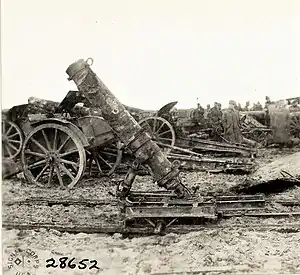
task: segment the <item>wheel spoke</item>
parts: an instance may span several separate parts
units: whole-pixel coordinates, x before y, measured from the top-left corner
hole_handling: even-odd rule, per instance
[[[41,165],[41,164],[45,164],[46,162],[46,160],[44,159],[42,160],[41,160],[28,166],[28,169],[36,168],[37,167]]]
[[[41,153],[35,152],[29,151],[31,150],[27,150],[26,149],[25,154],[27,154],[40,157],[45,158],[46,156],[46,155]]]
[[[98,169],[101,175],[103,172],[101,168],[100,164],[97,158],[96,157],[95,161]]]
[[[73,182],[74,178],[74,177],[71,173],[64,165],[65,164],[59,163],[59,166],[65,173],[66,174],[70,177]]]
[[[55,167],[55,168],[58,179],[61,187],[64,187],[63,180],[60,174],[60,171],[58,166]]]
[[[45,147],[38,142],[35,138],[31,137],[31,140],[45,153],[47,153],[48,152]]]
[[[13,125],[11,125],[6,133],[7,136],[13,128]]]
[[[149,121],[145,121],[143,122],[149,126],[146,128],[149,128],[145,130],[148,130],[152,131],[152,128],[148,122]]]
[[[8,142],[11,143],[16,143],[20,144],[22,142],[18,140],[10,140],[10,138]]]
[[[55,128],[55,131],[53,143],[53,150],[56,150],[57,146],[57,128]]]
[[[156,130],[156,126],[157,120],[155,119],[153,119],[153,133],[157,132],[154,130]]]
[[[6,150],[9,155],[10,158],[14,155],[12,154],[10,149],[8,145],[5,145]]]
[[[110,152],[104,151],[99,151],[99,153],[109,156],[116,157],[117,155],[117,153],[115,153],[115,154]]]
[[[159,132],[163,127],[165,124],[165,122],[163,122],[156,132],[156,133],[160,133]]]
[[[13,145],[9,143],[11,142],[8,142],[7,145],[17,152],[18,150],[18,148],[17,148]]]
[[[51,148],[48,138],[45,133],[44,129],[42,129],[42,133],[45,141],[46,143],[46,147],[47,145],[48,150],[51,150]]]
[[[59,155],[61,158],[69,155],[74,153],[78,153],[78,150],[77,149],[73,149],[73,150],[63,153]]]
[[[5,133],[6,133],[6,123],[4,121],[3,123],[2,126],[3,124],[2,132]]]
[[[71,171],[75,173],[75,176],[78,172],[78,170],[72,165],[71,164],[70,169],[73,170]],[[77,167],[78,167],[78,166],[77,165]]]
[[[79,167],[79,165],[75,162],[67,160],[61,158],[60,161],[63,163],[69,164],[76,167]]]
[[[67,136],[67,137],[61,145],[57,151],[59,153],[62,149],[67,143],[70,139],[70,136]]]
[[[169,132],[172,133],[171,130],[168,130],[162,133],[158,134],[158,136],[162,136]]]
[[[158,140],[162,140],[171,141],[173,140],[171,138],[167,138],[159,137]]]
[[[47,188],[48,186],[49,188],[52,181],[54,169],[53,165],[51,165],[50,168],[48,180],[47,184]]]
[[[11,135],[7,136],[8,138],[9,139],[10,139],[20,134],[17,132]]]
[[[39,179],[43,174],[46,170],[48,168],[49,164],[46,164],[39,174],[37,176],[35,179],[35,181],[38,181]]]
[[[111,170],[112,167],[108,162],[99,155],[98,156]]]

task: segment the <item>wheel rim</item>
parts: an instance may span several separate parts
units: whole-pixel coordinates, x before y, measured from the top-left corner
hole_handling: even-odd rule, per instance
[[[171,124],[166,120],[160,117],[151,117],[141,120],[139,123],[141,126],[143,128],[148,132],[153,140],[153,141],[165,144],[170,146],[174,146],[175,142],[175,133],[173,128]],[[159,145],[165,154],[166,154],[170,153],[171,149]]]
[[[94,163],[96,167],[98,172],[103,176],[108,176],[112,175],[120,164],[122,159],[122,151],[120,148],[120,142],[115,142],[111,144],[102,148],[97,149],[93,152],[88,152],[90,156],[90,173],[91,175],[92,164]]]
[[[73,188],[81,178],[85,169],[86,163],[86,159],[85,150],[80,140],[69,128],[56,124],[45,124],[37,127],[26,137],[22,151],[22,159],[23,169],[26,177],[30,182],[42,187],[49,187],[56,184],[64,188]]]
[[[18,156],[21,151],[23,143],[23,135],[19,127],[14,123],[10,121],[7,121],[3,120],[2,123],[2,157],[6,159],[13,159]]]

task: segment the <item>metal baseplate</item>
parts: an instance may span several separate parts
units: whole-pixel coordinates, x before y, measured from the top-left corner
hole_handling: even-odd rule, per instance
[[[203,225],[209,223],[215,223],[222,217],[234,216],[238,213],[244,213],[265,207],[265,200],[263,195],[229,196],[205,197],[192,197],[188,199],[178,199],[172,192],[164,191],[157,192],[130,192],[126,198],[123,205],[124,223],[125,228],[131,228],[148,227],[153,228],[153,232],[157,234],[163,233],[165,229],[174,226],[188,226]]]

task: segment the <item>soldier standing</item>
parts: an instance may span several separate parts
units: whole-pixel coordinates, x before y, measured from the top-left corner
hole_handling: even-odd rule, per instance
[[[210,111],[211,107],[210,109],[210,104],[207,104],[206,109],[204,114],[204,118],[208,120],[208,118]]]
[[[269,105],[273,104],[274,102],[271,101],[269,96],[266,96],[265,100],[266,98],[266,100],[265,104],[264,109],[268,109]]]
[[[210,124],[212,128],[212,132],[211,134],[213,139],[217,140],[220,132],[221,132],[222,128],[222,112],[220,106],[222,104],[215,102],[214,105],[215,106],[211,109],[209,115],[208,113],[208,118],[210,122]]]
[[[289,107],[289,110],[291,113],[296,112],[300,112],[300,105],[299,107],[298,102],[299,101],[295,100],[291,103],[293,104]]]
[[[256,111],[262,111],[263,109],[263,108],[260,102],[258,101],[256,105]]]
[[[269,128],[270,126],[270,119],[269,110],[269,106],[272,104],[274,104],[274,102],[272,102],[268,96],[266,96],[266,100],[264,108],[266,112],[266,124]]]
[[[248,101],[247,101],[243,110],[244,111],[249,111],[250,102]]]
[[[201,103],[197,103],[197,108],[194,110],[193,110],[191,114],[193,122],[198,123],[196,124],[202,123],[203,125],[204,121],[204,114],[205,110],[204,109],[200,104]]]
[[[236,102],[230,99],[229,103],[229,107],[223,114],[223,119],[222,117],[224,132],[224,138],[230,142],[235,143],[241,143],[243,142],[243,138],[240,127],[240,118],[239,113],[236,109]]]
[[[242,111],[242,108],[240,103],[238,103],[237,108],[238,111]]]

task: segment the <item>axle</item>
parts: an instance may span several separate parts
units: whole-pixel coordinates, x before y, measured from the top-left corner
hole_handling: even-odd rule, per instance
[[[178,197],[185,197],[189,195],[187,188],[181,183],[179,176],[179,170],[171,164],[171,163],[163,153],[156,143],[152,141],[148,133],[144,131],[138,123],[129,113],[121,103],[97,76],[91,69],[89,64],[81,58],[69,66],[66,72],[69,76],[69,80],[73,80],[77,86],[78,90],[86,97],[91,106],[100,110],[104,118],[114,131],[117,136],[131,152],[135,157],[135,161],[132,168],[127,175],[124,180],[119,193],[120,196],[126,196],[128,193],[135,178],[137,167],[141,164],[146,164],[151,168],[154,178],[158,185],[169,190],[174,190]]]

